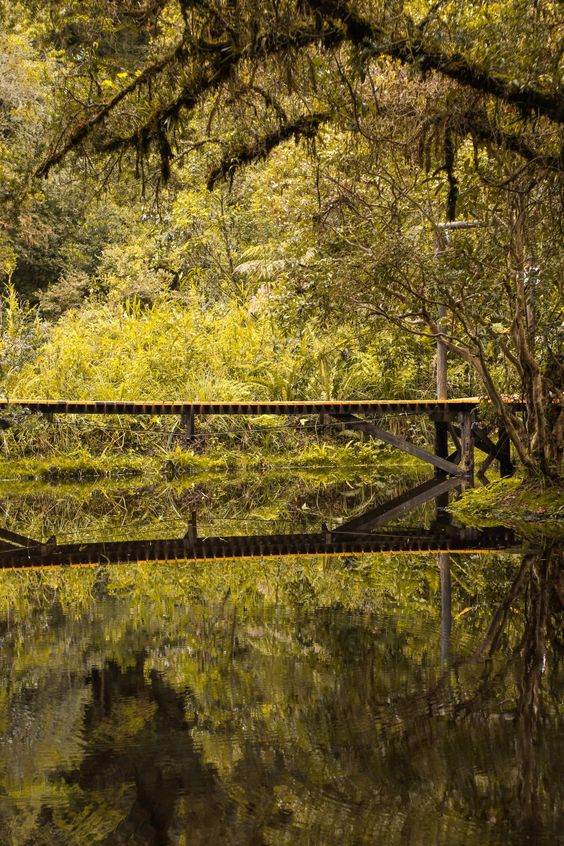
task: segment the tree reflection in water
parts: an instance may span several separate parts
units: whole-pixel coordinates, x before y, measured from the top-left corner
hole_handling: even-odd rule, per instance
[[[447,664],[446,623],[431,613],[421,585],[406,598],[382,584],[373,594],[363,588],[347,606],[346,599],[380,565],[353,558],[307,567],[298,561],[249,570],[192,568],[166,585],[151,572],[141,585],[142,573],[95,572],[82,607],[56,604],[47,584],[36,580],[35,615],[18,625],[6,622],[3,633],[2,758],[0,773],[0,830],[6,846],[66,844],[273,844],[481,844],[556,843],[563,813],[564,755],[559,753],[563,590],[561,559],[556,548],[547,546],[526,554],[489,624],[470,627],[469,641],[457,640],[455,626]],[[271,603],[264,603],[264,584],[269,584]],[[451,600],[443,589],[443,610]],[[390,568],[383,575],[392,584]]]

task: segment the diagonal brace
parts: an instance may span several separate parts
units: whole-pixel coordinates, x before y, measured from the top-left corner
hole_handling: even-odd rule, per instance
[[[434,479],[429,480],[398,496],[369,510],[360,516],[342,524],[333,530],[333,534],[344,533],[351,533],[367,531],[377,528],[406,513],[424,503],[439,496],[460,485],[462,481],[458,476],[453,478],[440,480]]]
[[[361,419],[355,415],[346,413],[341,413],[331,415],[339,421],[347,424],[347,428],[358,429],[366,432],[373,438],[390,444],[405,452],[410,454],[452,475],[459,476],[463,475],[462,469],[456,464],[447,459],[436,455],[380,428],[369,422]]]
[[[40,546],[41,542],[16,533],[0,527],[0,539],[9,542],[7,543],[18,545],[16,546],[31,547]]]

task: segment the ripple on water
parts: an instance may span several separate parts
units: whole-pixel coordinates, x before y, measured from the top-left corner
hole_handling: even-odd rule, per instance
[[[557,665],[545,660],[539,683],[551,686],[542,721],[534,726],[534,744],[517,718],[523,667],[511,644],[524,648],[523,617],[515,614],[492,661],[471,659],[488,622],[482,606],[453,621],[447,656],[437,599],[390,603],[379,593],[359,610],[335,580],[361,577],[335,568],[309,568],[298,560],[286,594],[266,600],[263,571],[207,570],[194,570],[193,584],[184,569],[181,581],[156,584],[154,575],[130,584],[131,574],[121,574],[113,597],[103,593],[68,610],[39,607],[4,650],[0,708],[0,832],[8,846],[59,843],[64,830],[73,844],[91,841],[103,844],[198,843],[369,846],[525,846],[558,843],[564,767],[561,745],[561,719],[554,705],[563,686]],[[246,580],[235,596],[237,571]],[[230,595],[221,583],[222,574],[231,580]],[[339,603],[326,601],[338,587]]]

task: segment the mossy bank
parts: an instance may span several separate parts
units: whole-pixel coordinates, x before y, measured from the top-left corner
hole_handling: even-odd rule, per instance
[[[564,485],[549,484],[515,478],[509,478],[494,482],[485,487],[471,489],[449,507],[449,511],[459,520],[468,526],[477,527],[503,525],[524,533],[528,536],[541,532],[543,536],[564,537]]]

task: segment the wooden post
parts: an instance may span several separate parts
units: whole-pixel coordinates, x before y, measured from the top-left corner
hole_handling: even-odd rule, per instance
[[[500,426],[498,430],[498,435],[497,456],[499,463],[500,477],[509,477],[513,475],[515,469],[511,458],[510,441],[506,430],[504,426]]]
[[[445,345],[441,339],[440,334],[443,330],[443,320],[446,314],[446,309],[444,304],[440,304],[438,308],[437,328],[439,333],[439,337],[437,337],[436,368],[437,399],[442,400],[446,400],[448,396],[447,356],[447,350]]]
[[[197,518],[196,511],[192,511],[189,524],[185,535],[185,539],[187,542],[189,552],[195,557],[196,551],[197,529]]]
[[[435,428],[435,440],[434,449],[435,455],[448,460],[448,422],[441,420],[435,420],[434,424]],[[437,467],[435,474],[438,478],[443,478],[447,475],[444,470]]]
[[[444,304],[439,303],[437,321],[436,364],[436,388],[438,401],[448,399],[447,350],[441,338],[441,334],[443,330],[443,322],[446,315],[446,308]],[[435,454],[443,458],[448,458],[448,424],[440,420],[435,420]],[[436,231],[436,254],[439,258],[446,249],[448,241],[448,232],[439,227]],[[438,520],[444,518],[449,501],[449,496],[448,492],[436,498],[436,515]],[[435,474],[436,478],[444,478],[446,474],[436,467]]]
[[[192,408],[187,412],[182,414],[181,421],[184,427],[184,446],[192,446],[195,436],[195,416]]]
[[[448,424],[445,420],[435,419],[434,423],[435,429],[435,437],[434,450],[436,455],[442,458],[448,458]],[[448,491],[437,496],[435,500],[437,520],[444,521],[446,514],[446,509],[449,503],[449,493]],[[435,468],[435,476],[437,479],[446,478],[446,472],[440,468]]]
[[[474,436],[472,431],[472,427],[474,422],[474,416],[472,412],[462,412],[460,416],[461,418],[461,436],[462,458],[462,464],[466,479],[467,486],[474,487]]]

